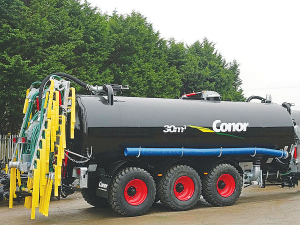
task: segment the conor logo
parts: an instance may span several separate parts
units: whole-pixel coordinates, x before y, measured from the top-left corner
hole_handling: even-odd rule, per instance
[[[99,189],[102,190],[107,191],[108,186],[109,185],[101,182],[103,181],[100,181],[99,184]]]
[[[226,132],[243,132],[247,131],[247,127],[249,126],[249,123],[222,123],[221,120],[215,120],[212,125],[213,130],[212,130],[208,128],[190,125],[187,126],[189,127],[200,130],[201,132],[208,133],[215,133],[219,135],[229,136],[237,138],[243,139],[245,138],[225,133]]]
[[[249,123],[221,123],[221,120],[215,120],[212,126],[214,131],[217,132],[239,132],[246,131],[247,127],[248,127]]]

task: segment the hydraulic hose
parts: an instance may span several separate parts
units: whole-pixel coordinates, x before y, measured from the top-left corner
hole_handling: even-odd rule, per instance
[[[125,156],[138,156],[136,157],[143,156],[213,156],[234,155],[252,155],[253,157],[257,154],[268,155],[277,157],[281,157],[285,158],[289,156],[287,151],[264,148],[260,148],[250,147],[248,148],[217,148],[205,149],[183,148],[125,148],[124,153]]]
[[[285,109],[286,107],[286,109],[289,113],[291,116],[291,105],[289,103],[285,102],[283,103],[282,104],[282,105]]]
[[[114,95],[113,88],[112,89],[111,85],[104,85],[105,89],[106,91],[107,89],[108,97],[108,101],[109,105],[113,105],[113,99]]]
[[[62,77],[68,78],[68,79],[73,81],[79,85],[87,89],[89,89],[90,85],[84,82],[83,82],[77,78],[69,74],[58,72],[56,73],[54,73],[46,77],[42,82],[39,89],[39,102],[42,102],[42,98],[43,92],[45,88],[46,84],[54,74],[55,75]]]
[[[247,98],[246,102],[250,102],[251,100],[256,99],[261,100],[262,103],[265,103],[266,99],[260,96],[253,96],[255,95],[251,96],[248,98]]]
[[[266,103],[266,100],[268,100],[260,96],[255,96],[253,95],[246,99],[246,102],[250,102],[251,100],[256,99],[261,100],[262,103]],[[290,115],[291,113],[291,104],[286,102],[282,103],[282,105],[289,113]]]

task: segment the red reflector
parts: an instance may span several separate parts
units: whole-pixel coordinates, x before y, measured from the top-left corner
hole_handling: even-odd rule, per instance
[[[68,157],[65,157],[64,162],[64,170],[63,177],[65,177],[66,173],[67,161],[68,163]],[[67,152],[64,153],[68,156],[69,153]]]
[[[21,138],[21,143],[26,143],[26,138],[24,137]]]
[[[77,168],[76,171],[77,175],[80,175],[81,173],[81,172],[80,168]]]
[[[61,92],[59,92],[59,106],[63,105],[62,104]]]
[[[13,143],[17,143],[17,138],[13,138]]]
[[[297,147],[295,147],[294,152],[294,158],[297,159]]]
[[[39,104],[39,100],[37,96],[36,101],[37,110],[38,112],[40,107]]]

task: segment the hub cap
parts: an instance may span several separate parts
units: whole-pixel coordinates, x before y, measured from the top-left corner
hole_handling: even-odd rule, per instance
[[[124,190],[124,196],[126,201],[131,205],[136,206],[141,204],[146,200],[148,192],[147,186],[144,181],[143,181],[140,179],[134,179],[130,181],[129,181]]]
[[[216,184],[218,193],[223,197],[228,197],[232,195],[235,189],[235,181],[231,174],[224,174],[220,176]]]
[[[193,195],[195,190],[195,186],[193,181],[190,177],[186,176],[180,176],[175,182],[173,190],[174,190],[174,193],[177,199],[181,201],[186,201],[190,199]]]

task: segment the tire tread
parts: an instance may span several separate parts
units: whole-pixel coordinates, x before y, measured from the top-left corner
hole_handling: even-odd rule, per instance
[[[219,164],[213,168],[205,178],[203,184],[203,191],[202,193],[205,200],[205,201],[214,206],[225,206],[232,205],[239,197],[241,193],[241,188],[238,189],[238,196],[233,203],[229,203],[217,201],[217,200],[214,195],[213,190],[213,185],[216,185],[211,182],[211,181],[216,173],[221,169],[224,169],[229,168],[235,170],[235,171],[238,175],[239,173],[236,168],[229,164]],[[235,181],[237,185],[242,186],[242,180],[239,176],[239,179]]]
[[[192,167],[185,165],[175,165],[168,169],[168,170],[165,175],[166,176],[163,176],[158,186],[158,192],[161,203],[167,207],[168,208],[179,211],[182,210],[186,210],[191,208],[198,202],[196,201],[191,204],[187,208],[183,209],[174,204],[168,197],[168,192],[171,190],[168,190],[168,184],[170,179],[179,171],[183,171],[187,170],[191,171],[195,171]],[[197,174],[198,178],[199,176],[200,184],[200,191],[201,193],[201,181],[199,175]],[[200,194],[199,193],[199,196],[200,198]]]
[[[118,196],[117,190],[124,176],[129,173],[138,172],[142,172],[147,174],[152,181],[155,185],[155,183],[153,178],[146,170],[136,167],[127,167],[119,172],[113,179],[111,183],[111,185],[109,193],[109,203],[112,209],[118,213],[124,216],[136,216],[144,214],[150,207],[145,209],[137,214],[131,214],[127,212],[119,205]],[[155,186],[154,184],[154,188],[155,188]],[[154,197],[153,200],[154,202]]]

